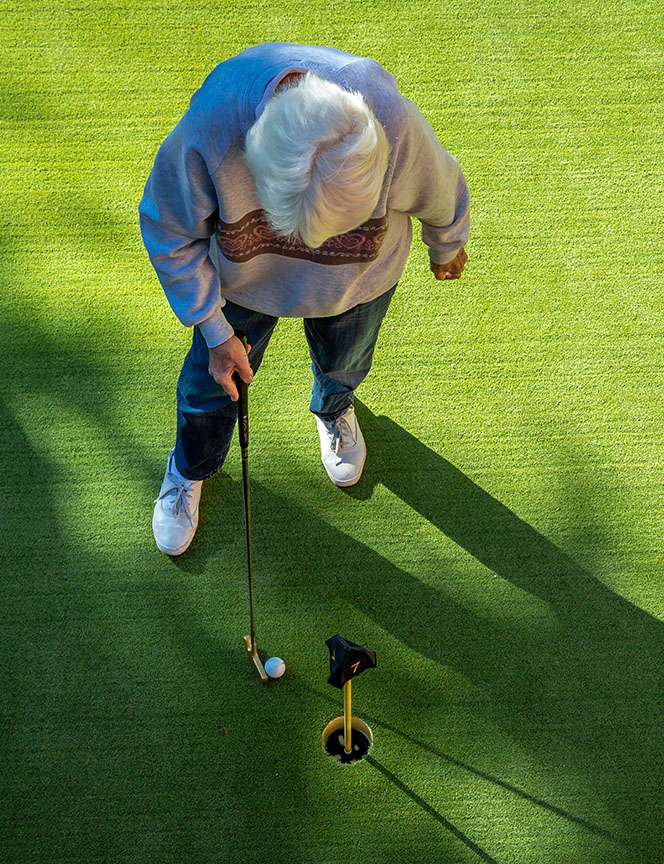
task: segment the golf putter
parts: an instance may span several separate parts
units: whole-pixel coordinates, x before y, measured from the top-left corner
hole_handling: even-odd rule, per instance
[[[252,555],[251,522],[248,463],[248,445],[249,441],[248,422],[248,385],[236,373],[234,378],[238,391],[238,428],[241,451],[246,535],[250,612],[250,634],[242,638],[250,661],[262,683],[266,683],[269,679],[257,651],[256,642],[254,616],[253,580]],[[236,330],[235,335],[242,343],[246,352],[247,348],[246,335]]]

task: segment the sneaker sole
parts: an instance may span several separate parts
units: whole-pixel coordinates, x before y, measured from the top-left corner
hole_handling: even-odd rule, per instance
[[[186,551],[189,547],[193,540],[193,536],[186,544],[181,547],[177,549],[170,549],[162,546],[155,538],[155,542],[158,549],[163,553],[171,557],[176,557],[180,555]]]
[[[347,481],[340,482],[331,477],[330,478],[334,484],[338,487],[343,488],[350,487],[357,484],[361,478],[361,473],[357,478]]]

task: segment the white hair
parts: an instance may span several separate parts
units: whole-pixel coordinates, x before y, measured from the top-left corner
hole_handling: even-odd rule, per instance
[[[369,219],[378,202],[389,156],[389,145],[384,130],[359,92],[350,92],[308,71],[287,88],[278,90],[268,101],[263,112],[247,134],[244,159],[255,181],[259,200],[271,227],[279,236],[302,240],[308,248],[319,248],[328,238],[351,231]]]

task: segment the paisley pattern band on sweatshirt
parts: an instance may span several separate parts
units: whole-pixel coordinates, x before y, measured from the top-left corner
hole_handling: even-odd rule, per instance
[[[270,228],[262,210],[254,210],[235,223],[226,223],[220,220],[216,230],[216,241],[221,252],[227,260],[233,263],[243,263],[263,254],[272,254],[305,260],[325,265],[348,264],[370,262],[376,259],[388,229],[389,222],[388,215],[368,221],[350,232],[330,238],[318,249],[310,249],[300,240],[293,241],[279,236]]]

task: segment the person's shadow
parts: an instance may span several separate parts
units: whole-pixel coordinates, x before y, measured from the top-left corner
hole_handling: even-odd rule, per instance
[[[563,741],[592,762],[599,787],[628,834],[642,837],[650,850],[662,848],[661,816],[663,801],[661,778],[664,750],[663,722],[664,632],[661,622],[615,593],[455,467],[387,417],[376,415],[356,400],[356,413],[369,445],[369,457],[361,483],[345,491],[359,500],[371,497],[375,484],[383,484],[494,574],[524,592],[526,620],[519,621],[516,609],[506,609],[505,620],[481,615],[442,592],[416,580],[395,584],[404,572],[388,567],[371,599],[357,601],[365,614],[417,651],[462,673],[490,696],[491,716],[526,746],[523,730],[537,725],[545,743]]]

